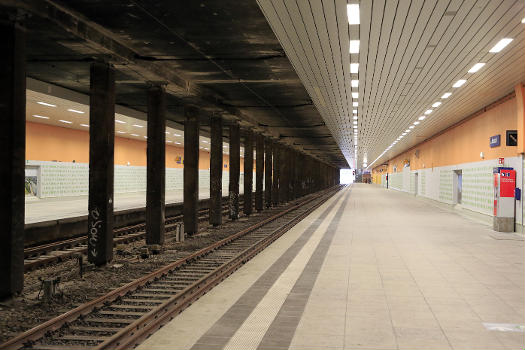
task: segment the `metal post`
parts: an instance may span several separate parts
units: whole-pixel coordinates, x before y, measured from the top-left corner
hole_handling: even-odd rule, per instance
[[[114,144],[115,122],[115,71],[108,63],[96,62],[91,65],[90,92],[90,131],[89,182],[88,227],[88,261],[98,266],[103,265],[112,260],[113,254],[113,204],[114,182]]]

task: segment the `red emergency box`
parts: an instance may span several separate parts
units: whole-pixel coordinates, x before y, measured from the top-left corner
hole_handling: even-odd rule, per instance
[[[498,231],[509,231],[512,225],[512,231],[514,230],[515,202],[516,172],[513,168],[498,167],[494,169],[494,229]]]

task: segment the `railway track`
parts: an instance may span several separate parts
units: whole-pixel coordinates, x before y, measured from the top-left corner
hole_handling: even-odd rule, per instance
[[[80,254],[86,254],[87,250],[87,238],[84,236],[67,239],[24,249],[24,272],[30,271],[40,267],[63,261],[71,258]],[[119,228],[114,230],[114,245],[124,244],[143,239],[145,238],[145,223],[137,224]],[[181,229],[183,215],[176,215],[165,219],[165,232],[170,233]],[[198,220],[202,222],[208,220],[208,208],[199,209]],[[228,215],[228,204],[223,202],[223,215]],[[243,203],[241,199],[240,204],[241,209]]]
[[[335,187],[317,194],[308,196],[282,211],[184,258],[169,264],[151,273],[35,327],[0,345],[0,350],[7,349],[59,350],[68,349],[128,349],[134,347],[182,311],[291,228],[334,194],[341,187]]]

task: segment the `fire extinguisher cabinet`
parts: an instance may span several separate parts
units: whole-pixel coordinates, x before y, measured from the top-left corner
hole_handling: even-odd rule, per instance
[[[501,167],[496,167],[493,172],[494,178],[494,206],[493,229],[500,232],[514,232],[515,214],[515,198],[516,176],[516,171],[511,168]]]

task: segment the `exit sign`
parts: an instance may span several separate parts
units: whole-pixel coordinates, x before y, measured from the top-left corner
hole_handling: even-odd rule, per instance
[[[499,135],[491,136],[490,139],[490,146],[491,148],[500,146],[501,140],[501,135],[497,134]]]

